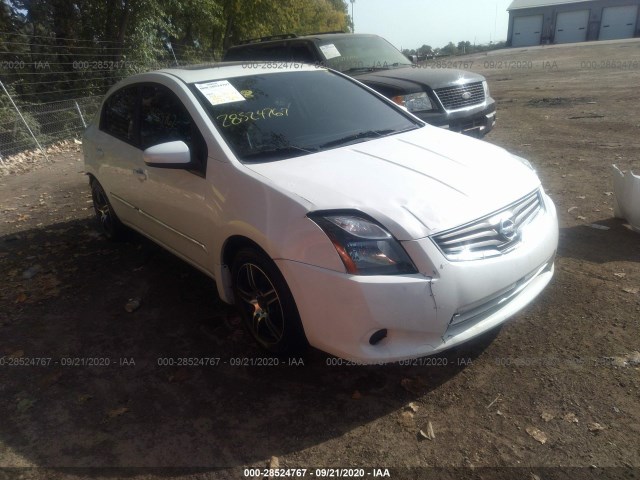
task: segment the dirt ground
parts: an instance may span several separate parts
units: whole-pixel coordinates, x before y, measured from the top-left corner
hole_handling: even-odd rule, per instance
[[[640,477],[640,235],[613,217],[611,164],[640,171],[640,40],[615,43],[513,50],[467,58],[470,69],[486,75],[498,104],[498,125],[487,139],[531,160],[558,208],[561,231],[555,279],[538,300],[499,331],[420,365],[332,366],[332,358],[313,350],[306,358],[273,366],[237,366],[238,359],[265,357],[240,327],[235,311],[218,300],[212,281],[141,237],[113,245],[96,233],[86,179],[79,151],[50,155],[51,163],[23,166],[21,172],[0,178],[0,478],[263,478],[244,468],[306,468],[305,479],[337,473],[315,469],[340,467],[363,468],[366,479],[375,475],[375,468],[389,468],[391,478],[636,478]],[[183,367],[162,364],[177,358],[219,358],[218,365]],[[129,314],[124,307],[130,298],[141,298],[141,307]]]

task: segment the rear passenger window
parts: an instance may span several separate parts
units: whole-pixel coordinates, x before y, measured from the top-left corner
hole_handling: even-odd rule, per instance
[[[104,107],[100,125],[100,129],[116,137],[131,143],[135,143],[135,118],[137,95],[137,87],[126,87],[112,94],[107,100]]]

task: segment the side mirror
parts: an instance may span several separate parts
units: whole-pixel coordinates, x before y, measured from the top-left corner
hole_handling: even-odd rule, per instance
[[[148,166],[162,168],[186,168],[191,162],[191,154],[188,146],[182,141],[173,141],[152,146],[143,151],[143,160]]]

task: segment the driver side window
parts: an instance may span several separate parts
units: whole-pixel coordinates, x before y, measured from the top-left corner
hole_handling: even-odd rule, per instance
[[[140,141],[143,149],[162,143],[182,140],[189,146],[191,153],[191,159],[200,173],[205,174],[207,153],[206,144],[202,135],[184,106],[178,97],[168,89],[160,85],[149,84],[141,86],[140,107]]]

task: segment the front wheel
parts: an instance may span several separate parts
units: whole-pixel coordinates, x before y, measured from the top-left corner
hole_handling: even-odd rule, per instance
[[[242,249],[236,256],[232,265],[233,290],[236,304],[240,311],[243,321],[253,338],[264,348],[275,355],[288,355],[301,353],[306,349],[307,344],[297,308],[292,295],[282,275],[272,260],[263,254],[252,249]]]

